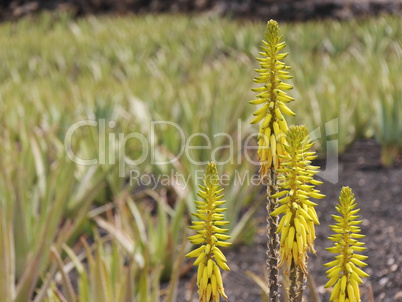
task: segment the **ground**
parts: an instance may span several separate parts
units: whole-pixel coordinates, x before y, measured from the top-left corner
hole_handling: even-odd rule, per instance
[[[332,232],[328,226],[334,222],[330,214],[334,214],[335,208],[341,187],[348,186],[352,188],[361,211],[362,231],[367,237],[361,240],[366,243],[367,250],[365,254],[369,256],[365,270],[370,276],[361,287],[363,302],[373,301],[380,302],[402,301],[402,229],[400,224],[402,213],[402,168],[399,164],[397,167],[386,169],[382,168],[379,161],[381,147],[372,140],[355,142],[350,149],[340,157],[339,166],[339,181],[335,184],[325,181],[320,189],[327,197],[319,202],[317,209],[321,224],[316,228],[317,234],[316,244],[317,256],[311,255],[308,263],[310,274],[314,280],[323,302],[329,301],[329,292],[322,287],[326,282],[325,269],[322,265],[332,259],[332,255],[324,249],[332,245],[327,238]],[[253,244],[248,246],[242,245],[225,252],[231,271],[223,274],[225,288],[231,302],[239,301],[258,302],[262,301],[260,288],[245,273],[249,270],[262,277],[264,273],[266,256],[265,251],[266,241],[264,223],[265,210],[261,209],[257,218],[260,223]],[[190,271],[181,281],[178,296],[178,301],[190,301],[191,291],[191,286],[194,282],[191,278],[194,271]],[[195,293],[193,301],[198,301]]]

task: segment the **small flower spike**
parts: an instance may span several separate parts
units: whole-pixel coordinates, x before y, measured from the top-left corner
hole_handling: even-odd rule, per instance
[[[367,265],[364,261],[369,257],[356,253],[366,250],[363,243],[358,241],[359,237],[364,239],[365,235],[359,234],[361,230],[357,225],[361,224],[362,220],[357,220],[359,216],[357,214],[361,209],[356,209],[357,205],[355,201],[354,195],[349,187],[343,187],[340,194],[339,203],[335,209],[342,215],[331,215],[337,223],[329,227],[336,233],[328,238],[335,242],[335,246],[326,249],[330,252],[337,254],[335,260],[323,265],[331,268],[326,271],[327,277],[329,280],[325,286],[326,288],[334,286],[330,297],[330,301],[341,302],[356,302],[361,301],[360,298],[359,284],[363,283],[361,277],[369,277],[369,275],[359,268]]]
[[[197,234],[188,238],[192,244],[196,245],[200,244],[202,245],[186,255],[187,258],[197,257],[193,265],[198,266],[197,279],[197,283],[200,302],[220,302],[220,294],[227,300],[223,285],[221,274],[219,267],[227,271],[230,270],[226,262],[226,258],[218,247],[227,247],[232,244],[224,241],[230,239],[230,236],[224,234],[229,230],[220,228],[230,222],[224,220],[224,213],[226,209],[219,207],[226,202],[222,200],[223,196],[223,189],[220,188],[219,179],[215,163],[209,163],[206,169],[206,173],[204,177],[204,186],[201,185],[197,195],[203,200],[201,201],[195,201],[197,208],[197,213],[191,213],[200,221],[193,221],[190,228],[197,231]]]
[[[314,224],[319,224],[318,216],[314,208],[317,204],[309,199],[311,198],[320,199],[326,197],[314,187],[323,183],[313,179],[313,176],[318,173],[318,167],[312,166],[311,161],[316,158],[316,153],[310,150],[313,144],[309,138],[308,132],[306,126],[291,126],[287,133],[286,140],[283,145],[287,155],[281,155],[283,168],[277,170],[282,174],[278,180],[280,189],[279,192],[272,196],[274,198],[282,198],[277,201],[281,205],[269,215],[274,216],[283,214],[278,226],[277,232],[281,234],[280,245],[280,252],[281,258],[279,266],[282,266],[286,261],[286,272],[288,273],[293,265],[300,268],[303,273],[307,274],[306,260],[308,251],[314,252],[315,229]]]
[[[291,116],[296,115],[285,105],[294,99],[284,91],[292,90],[293,86],[282,81],[292,78],[287,71],[291,68],[281,61],[289,54],[279,52],[286,47],[286,42],[281,42],[282,37],[279,33],[278,23],[271,19],[267,24],[265,36],[266,41],[262,41],[261,51],[260,54],[263,58],[258,58],[261,68],[256,70],[260,75],[254,79],[254,82],[262,84],[262,87],[251,89],[257,93],[257,99],[249,102],[253,105],[263,105],[253,113],[255,117],[250,123],[253,124],[261,122],[258,138],[259,147],[258,152],[259,159],[261,163],[260,173],[261,179],[267,180],[270,168],[279,169],[281,159],[279,155],[285,155],[285,151],[283,145],[288,127],[283,115],[284,114]]]

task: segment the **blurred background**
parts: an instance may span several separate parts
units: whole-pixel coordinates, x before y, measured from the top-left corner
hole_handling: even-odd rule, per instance
[[[288,124],[306,124],[313,134],[320,163],[325,170],[329,157],[335,160],[335,178],[325,178],[323,193],[331,197],[317,208],[323,222],[318,231],[317,250],[325,254],[327,228],[340,186],[349,182],[359,187],[356,196],[368,202],[361,205],[365,223],[362,229],[368,236],[370,280],[364,288],[365,301],[397,301],[402,298],[402,280],[400,251],[402,234],[396,227],[401,213],[402,83],[402,1],[322,1],[282,1],[134,0],[2,1],[0,5],[0,255],[0,296],[4,302],[48,301],[197,301],[192,263],[183,256],[191,247],[186,238],[198,186],[206,162],[212,159],[219,163],[219,173],[228,177],[224,192],[228,208],[226,215],[234,246],[228,249],[231,272],[224,275],[226,291],[232,301],[262,301],[264,295],[258,285],[245,275],[248,268],[263,279],[265,258],[265,195],[261,186],[249,183],[259,168],[247,158],[256,160],[255,150],[246,150],[247,145],[255,146],[253,135],[259,130],[250,124],[254,108],[247,103],[255,97],[252,91],[258,54],[267,19],[277,19],[290,55],[285,60],[291,67],[293,90],[288,93],[297,100],[289,105],[298,116],[288,119]],[[328,292],[321,287],[325,283],[324,270],[312,264],[316,285],[309,284],[309,291],[317,293],[316,300],[328,301]],[[205,136],[210,138],[210,148],[190,149],[169,164],[156,164],[176,157],[182,149],[184,137],[190,146],[206,146]],[[85,165],[73,161],[71,154],[83,160],[96,159],[95,163]],[[171,122],[154,126],[159,121]],[[142,160],[145,148],[149,151]]]
[[[2,7],[1,14],[3,18],[14,18],[34,12],[45,10],[61,10],[68,11],[76,15],[96,13],[108,13],[127,14],[127,12],[144,13],[157,13],[164,12],[175,13],[179,12],[184,13],[214,12],[223,15],[252,18],[267,19],[267,17],[277,20],[304,20],[314,18],[324,18],[329,17],[342,19],[351,18],[358,16],[379,15],[383,13],[390,13],[397,14],[402,8],[402,0],[396,0],[284,0],[280,1],[276,0],[46,0],[42,1],[22,0],[2,0],[0,6]]]

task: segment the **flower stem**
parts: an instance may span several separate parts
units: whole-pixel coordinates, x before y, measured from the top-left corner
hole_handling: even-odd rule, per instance
[[[290,283],[288,292],[289,296],[289,302],[294,302],[296,301],[297,289],[298,288],[297,283],[297,269],[294,263],[292,263],[289,279],[290,279]]]
[[[304,277],[305,275],[302,270],[298,267],[297,270],[297,281],[296,281],[299,286],[298,291],[296,294],[296,302],[302,302],[304,285]]]
[[[267,235],[268,239],[267,248],[267,254],[268,258],[267,263],[268,274],[269,302],[275,302],[279,301],[279,270],[278,266],[279,258],[279,245],[280,247],[279,237],[277,233],[278,223],[278,218],[276,215],[275,217],[268,215],[276,209],[277,205],[277,198],[271,198],[272,195],[278,192],[278,189],[276,173],[272,168],[270,172],[269,182],[267,188],[267,209],[268,213],[267,220]]]
[[[289,297],[289,301],[292,302],[302,302],[303,292],[303,288],[304,274],[300,267],[295,265],[295,263],[292,263],[289,280],[290,279]]]

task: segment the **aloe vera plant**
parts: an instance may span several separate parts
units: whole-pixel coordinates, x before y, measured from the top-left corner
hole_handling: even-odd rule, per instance
[[[315,152],[310,150],[313,144],[309,138],[306,126],[291,126],[288,130],[284,147],[287,153],[283,158],[283,168],[279,169],[279,184],[280,190],[271,198],[282,198],[278,200],[279,207],[269,215],[274,216],[283,214],[279,223],[277,231],[281,235],[280,244],[280,257],[279,268],[286,263],[285,273],[290,274],[289,301],[301,301],[302,298],[304,278],[307,273],[307,251],[315,253],[314,247],[315,233],[315,224],[319,224],[319,220],[316,212],[314,208],[317,204],[311,200],[311,198],[320,199],[326,197],[318,191],[315,186],[323,183],[312,178],[318,173],[318,167],[311,165],[311,161],[316,158]]]
[[[269,214],[274,212],[278,204],[275,195],[278,191],[278,169],[282,167],[283,157],[286,153],[284,146],[288,126],[283,114],[294,116],[295,114],[288,108],[286,104],[294,100],[285,91],[292,89],[292,85],[285,83],[284,80],[292,79],[288,71],[291,68],[281,61],[289,54],[280,52],[286,47],[286,43],[282,41],[282,37],[279,33],[278,23],[271,19],[267,24],[265,35],[266,41],[262,41],[261,52],[262,58],[258,58],[261,68],[257,70],[260,75],[253,80],[263,86],[251,90],[258,93],[256,100],[249,102],[254,105],[262,105],[254,114],[255,118],[251,122],[251,124],[261,122],[258,137],[258,156],[261,164],[259,173],[262,181],[267,187],[267,210]],[[268,215],[267,222],[267,234],[268,238],[267,251],[268,258],[267,263],[269,274],[268,284],[270,301],[277,301],[279,294],[279,267],[278,263],[279,239],[277,234],[278,224],[278,218],[275,216]]]
[[[220,228],[230,223],[224,220],[224,213],[226,208],[219,207],[225,203],[223,199],[223,190],[220,186],[216,165],[210,162],[207,166],[203,182],[197,194],[203,201],[195,201],[197,208],[197,213],[191,213],[196,218],[200,220],[192,222],[190,228],[197,231],[197,234],[188,238],[192,244],[201,244],[201,246],[187,254],[186,257],[197,257],[193,264],[197,267],[197,283],[200,302],[208,302],[212,301],[219,302],[221,296],[227,300],[228,298],[224,290],[220,269],[229,271],[226,258],[221,251],[219,247],[227,247],[231,245],[229,242],[225,242],[231,237],[224,234],[229,230]]]
[[[364,262],[368,257],[359,253],[365,250],[364,243],[357,240],[366,236],[362,234],[358,234],[362,231],[358,225],[362,223],[362,220],[357,220],[359,216],[358,214],[359,210],[352,191],[350,187],[343,187],[340,193],[339,199],[339,203],[336,208],[340,215],[332,215],[337,224],[329,226],[336,233],[328,238],[335,243],[333,247],[326,248],[330,252],[336,254],[335,260],[325,264],[324,267],[330,267],[326,272],[328,280],[325,287],[333,287],[329,301],[344,302],[360,301],[360,293],[359,284],[363,283],[361,278],[370,276],[358,267],[366,267],[368,265]]]

